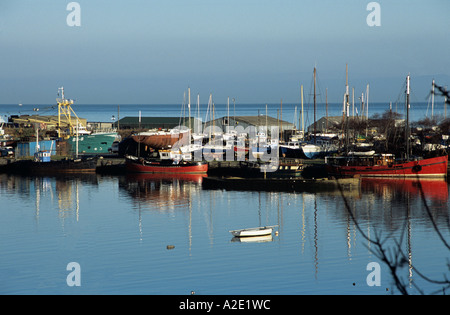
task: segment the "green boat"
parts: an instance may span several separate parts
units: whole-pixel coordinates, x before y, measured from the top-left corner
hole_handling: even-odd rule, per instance
[[[57,98],[58,108],[58,137],[67,141],[69,152],[75,155],[82,154],[93,154],[95,155],[108,153],[108,151],[112,146],[113,142],[118,138],[118,132],[93,132],[87,131],[86,127],[78,117],[71,107],[75,101],[64,98],[64,88],[60,87],[58,93],[62,98]]]
[[[78,136],[78,149],[77,146],[77,136],[70,136],[67,140],[69,144],[69,150],[72,152],[77,152],[80,154],[103,154],[107,153],[118,136],[117,132],[106,132],[102,133],[84,134]]]

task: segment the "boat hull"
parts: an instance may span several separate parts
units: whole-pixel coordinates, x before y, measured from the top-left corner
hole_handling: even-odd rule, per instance
[[[171,164],[163,162],[156,161],[150,162],[140,159],[135,159],[137,160],[126,158],[126,168],[127,172],[136,173],[153,173],[176,174],[206,174],[208,170],[208,163],[204,162],[188,162],[176,164]]]
[[[282,157],[291,158],[305,158],[305,156],[301,147],[292,147],[280,145],[280,154]]]
[[[414,161],[409,161],[402,163],[396,163],[385,165],[361,166],[331,165],[327,165],[327,170],[329,175],[339,177],[352,177],[356,176],[365,177],[447,177],[448,160],[448,156],[440,156],[442,157],[437,157]]]
[[[273,229],[271,228],[262,227],[260,228],[254,228],[248,229],[236,230],[230,231],[231,234],[236,237],[251,237],[264,236],[272,234]]]
[[[7,171],[11,173],[26,175],[44,175],[67,174],[90,173],[95,173],[97,166],[97,158],[88,158],[84,159],[66,159],[47,162],[36,162],[32,160],[21,160],[16,162],[10,163],[7,167]]]
[[[179,132],[181,133],[159,132],[161,133],[144,133],[133,135],[132,138],[135,142],[144,144],[156,150],[162,150],[172,148],[176,144],[183,145],[187,144],[188,136],[184,137],[186,133]]]
[[[78,152],[82,154],[103,154],[108,153],[108,149],[111,148],[118,135],[115,131],[110,133],[103,133],[87,135],[78,135]],[[77,148],[77,136],[71,136],[68,140],[70,147],[71,152],[76,152]]]
[[[331,146],[322,146],[311,144],[307,144],[303,146],[302,147],[302,151],[305,157],[309,159],[314,159],[321,158],[325,156],[330,154],[337,153],[338,150],[337,147]]]

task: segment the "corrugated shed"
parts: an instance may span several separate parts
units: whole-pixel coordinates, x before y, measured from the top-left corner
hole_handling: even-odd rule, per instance
[[[18,143],[17,146],[15,153],[16,157],[24,157],[33,156],[36,151],[36,142],[27,142],[25,143]],[[56,144],[55,140],[41,140],[43,141],[39,141],[39,148],[40,150],[51,151],[51,155],[55,155],[56,153]]]

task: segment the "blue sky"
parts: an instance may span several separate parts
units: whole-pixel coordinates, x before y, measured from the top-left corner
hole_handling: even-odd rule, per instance
[[[127,1],[103,0],[79,0],[81,11],[81,27],[70,27],[66,24],[68,0],[1,0],[0,5],[0,104],[53,104],[58,87],[64,86],[68,97],[76,99],[78,104],[176,104],[183,102],[183,94],[189,86],[193,95],[200,94],[202,103],[206,103],[211,92],[216,103],[225,103],[228,95],[243,103],[294,103],[300,102],[300,84],[304,85],[305,99],[310,98],[313,68],[317,67],[320,100],[324,101],[326,88],[329,102],[341,102],[345,87],[345,64],[349,66],[349,84],[358,96],[370,84],[370,100],[374,102],[397,101],[407,74],[412,74],[412,101],[425,101],[433,77],[442,86],[450,83],[450,17],[450,0],[416,0],[378,1],[381,9],[381,26],[369,27],[366,22],[368,1],[356,0],[343,1],[329,0],[188,0],[131,0]]]

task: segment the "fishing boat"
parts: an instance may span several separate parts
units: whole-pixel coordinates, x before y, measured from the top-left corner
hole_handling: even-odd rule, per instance
[[[375,154],[372,156],[360,156],[326,157],[326,167],[329,175],[336,177],[352,177],[356,176],[365,177],[447,177],[448,155],[424,159],[420,158],[405,160],[396,160],[394,154]]]
[[[201,162],[181,160],[167,159],[152,159],[152,160],[126,155],[126,163],[125,165],[127,172],[136,173],[155,173],[178,174],[206,174],[208,170],[208,163],[203,161]]]
[[[108,153],[108,149],[112,146],[113,142],[116,141],[119,136],[117,132],[94,132],[88,131],[85,125],[83,125],[72,107],[74,100],[65,98],[64,91],[64,87],[58,88],[58,96],[61,97],[56,99],[58,108],[58,137],[67,140],[70,151],[85,154],[93,154],[97,155],[99,154]],[[66,130],[63,130],[61,122],[66,119],[68,125]],[[76,119],[76,124],[73,126],[72,114]]]
[[[255,237],[260,236],[271,235],[273,230],[274,229],[272,228],[276,226],[263,226],[265,227],[260,227],[241,229],[228,231],[234,236],[237,237]]]
[[[94,154],[98,155],[108,153],[113,144],[118,138],[118,134],[115,132],[97,132],[99,133],[94,133],[82,135],[77,137],[76,135],[71,136],[67,139],[70,146],[70,151],[73,152],[77,151],[81,154]]]
[[[403,159],[396,159],[394,154],[375,154],[371,156],[366,156],[348,155],[337,157],[326,157],[325,163],[329,175],[336,177],[352,177],[356,176],[365,177],[447,177],[448,155],[444,155],[430,158],[412,157],[410,154],[409,108],[410,78],[408,74],[406,82],[406,105],[407,109],[406,130],[405,134],[406,142],[406,157]]]
[[[52,160],[50,151],[39,151],[34,154],[34,159],[26,160],[19,160],[11,163],[6,166],[6,171],[10,173],[26,175],[47,175],[64,174],[87,173],[95,173],[97,165],[98,157],[68,158],[57,160]]]

